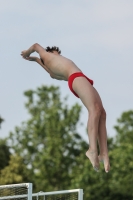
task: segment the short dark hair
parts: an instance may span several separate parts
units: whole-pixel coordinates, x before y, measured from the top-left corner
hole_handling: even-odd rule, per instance
[[[50,46],[46,47],[46,51],[49,52],[57,51],[60,55],[61,54],[61,50],[59,49],[60,48],[55,46],[49,47]]]

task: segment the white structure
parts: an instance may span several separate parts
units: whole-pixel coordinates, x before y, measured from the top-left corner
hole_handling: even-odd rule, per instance
[[[7,185],[0,186],[0,200],[43,200],[41,199],[46,200],[83,200],[83,190],[81,189],[66,190],[50,192],[43,192],[41,191],[37,193],[32,193],[32,183],[25,183],[21,184],[17,184]]]

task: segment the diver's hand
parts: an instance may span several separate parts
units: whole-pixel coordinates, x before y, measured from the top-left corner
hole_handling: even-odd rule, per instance
[[[28,56],[30,57],[22,57],[26,60],[33,61],[37,62],[38,57]]]
[[[25,50],[21,52],[21,56],[24,58],[29,57],[30,53],[29,51]]]

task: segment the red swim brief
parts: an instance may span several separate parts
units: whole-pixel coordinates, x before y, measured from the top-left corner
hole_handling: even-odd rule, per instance
[[[73,74],[69,76],[68,80],[68,84],[70,89],[75,96],[79,98],[79,97],[74,91],[72,87],[73,82],[75,78],[80,77],[84,77],[89,81],[92,86],[93,84],[93,80],[90,79],[81,72],[75,72],[77,73],[73,73]]]

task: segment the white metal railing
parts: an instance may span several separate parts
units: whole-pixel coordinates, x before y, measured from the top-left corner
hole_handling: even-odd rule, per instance
[[[0,200],[13,199],[22,198],[22,196],[28,199],[28,200],[32,200],[32,183],[21,183],[23,184],[18,184],[4,185],[0,186]],[[5,192],[10,194],[13,190],[14,194],[17,190],[18,195],[14,195],[2,196],[1,198],[1,191],[4,190]],[[20,195],[20,193],[19,195],[20,189],[22,193],[22,189],[25,194],[26,191],[26,194]]]
[[[32,183],[25,183],[21,184],[17,184],[7,185],[0,186],[0,190],[5,189],[10,189],[14,188],[18,189],[18,194],[19,192],[19,188],[23,188],[24,187],[28,190],[27,193],[28,194],[22,194],[12,195],[4,196],[0,197],[0,200],[6,200],[11,199],[9,200],[16,199],[26,198],[26,200],[31,200],[36,197],[36,200],[39,200],[39,197],[42,196],[44,197],[44,200],[45,200],[46,195],[47,196],[54,195],[59,195],[68,194],[77,193],[78,199],[76,200],[83,200],[83,189],[79,189],[67,190],[56,191],[48,192],[43,192],[41,191],[37,193],[33,193],[32,195]]]

